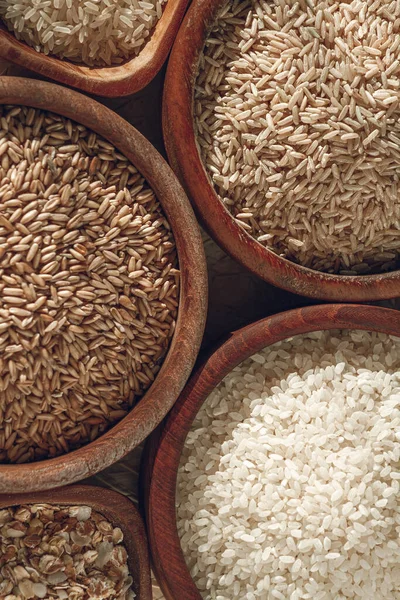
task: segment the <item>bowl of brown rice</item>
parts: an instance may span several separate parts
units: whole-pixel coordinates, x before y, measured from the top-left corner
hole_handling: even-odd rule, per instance
[[[184,186],[199,217],[216,241],[231,255],[252,272],[275,285],[300,295],[334,301],[370,301],[397,297],[400,293],[400,207],[398,197],[400,166],[399,103],[400,69],[396,53],[397,36],[385,8],[370,2],[339,5],[329,1],[271,2],[194,0],[181,27],[170,58],[164,94],[164,136],[169,159]]]
[[[78,88],[88,93],[111,97],[125,96],[140,91],[156,76],[167,57],[188,4],[188,0],[116,0],[112,2],[108,0],[52,0],[40,4],[35,0],[0,0],[0,56],[6,60],[63,84]]]
[[[150,143],[124,120],[106,108],[76,92],[48,83],[19,78],[0,78],[0,204],[0,340],[1,348],[0,381],[0,491],[26,492],[59,486],[82,479],[112,464],[143,441],[170,410],[185,383],[195,362],[204,329],[207,298],[206,268],[201,238],[192,209],[172,171]]]
[[[200,363],[161,429],[153,433],[148,442],[143,466],[147,528],[156,577],[166,598],[183,597],[187,600],[271,599],[284,600],[390,599],[397,600],[399,591],[399,529],[400,383],[400,319],[397,311],[371,306],[329,304],[298,309],[274,315],[234,332]]]

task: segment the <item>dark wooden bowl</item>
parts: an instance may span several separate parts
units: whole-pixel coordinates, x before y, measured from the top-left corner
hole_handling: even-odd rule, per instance
[[[182,598],[186,600],[201,600],[201,596],[194,583],[185,562],[177,531],[175,501],[177,474],[181,455],[187,435],[198,411],[211,392],[233,368],[265,347],[294,335],[321,330],[338,329],[360,329],[400,336],[400,316],[397,311],[372,306],[350,305],[317,305],[274,315],[250,325],[234,333],[196,368],[183,392],[168,417],[162,429],[155,431],[147,443],[142,465],[143,496],[151,554],[158,582],[167,600]]]
[[[122,530],[124,537],[123,543],[128,553],[128,566],[133,579],[133,587],[137,600],[152,600],[150,568],[147,539],[143,523],[137,510],[131,501],[124,496],[110,490],[88,485],[80,485],[67,487],[45,492],[32,493],[14,495],[10,494],[0,495],[0,509],[13,506],[26,504],[45,503],[57,505],[87,505],[104,516],[114,527],[118,527]]]
[[[143,441],[161,421],[173,405],[187,381],[196,359],[203,334],[207,307],[207,278],[205,258],[200,232],[194,215],[186,196],[169,166],[148,141],[135,129],[120,117],[102,105],[74,91],[49,83],[14,77],[0,77],[0,103],[25,105],[53,111],[79,122],[103,136],[131,161],[145,178],[157,196],[172,228],[175,239],[181,275],[180,301],[175,334],[161,369],[152,385],[131,412],[109,431],[84,447],[59,457],[29,464],[9,465],[0,465],[0,493],[11,490],[15,493],[36,491],[69,484],[94,474],[114,463]]]
[[[37,73],[42,76],[79,89],[88,93],[111,97],[124,96],[138,92],[148,84],[156,75],[167,58],[186,10],[189,0],[168,0],[161,18],[156,25],[154,31],[142,50],[137,56],[120,65],[108,67],[91,67],[75,63],[38,52],[22,41],[17,40],[0,20],[0,57]]]
[[[210,27],[213,23],[218,11],[225,0],[193,0],[177,36],[169,61],[164,92],[163,121],[164,139],[170,163],[186,190],[200,219],[215,241],[231,256],[257,276],[277,286],[294,293],[314,298],[338,302],[360,302],[387,299],[400,296],[400,271],[374,275],[358,276],[343,276],[324,273],[303,267],[277,255],[263,246],[240,227],[218,198],[203,166],[196,144],[193,115],[193,99],[198,60]]]

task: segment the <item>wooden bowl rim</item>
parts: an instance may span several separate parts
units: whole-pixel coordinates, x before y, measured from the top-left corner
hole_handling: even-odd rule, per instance
[[[107,97],[118,97],[135,93],[144,88],[155,76],[161,68],[167,57],[190,0],[169,0],[164,8],[162,16],[156,24],[150,36],[139,54],[120,65],[101,67],[91,67],[76,63],[50,55],[46,55],[35,50],[22,41],[17,40],[13,33],[8,30],[5,24],[0,21],[0,57],[20,66],[63,84],[68,85],[89,93]]]
[[[75,482],[98,472],[114,463],[143,441],[160,422],[171,408],[185,385],[197,357],[204,330],[207,307],[207,273],[203,245],[197,222],[186,196],[169,166],[150,143],[131,125],[107,108],[75,91],[63,88],[55,84],[22,78],[0,77],[0,103],[32,106],[63,115],[86,126],[101,135],[116,147],[130,160],[144,177],[157,196],[171,226],[175,239],[181,275],[180,296],[176,329],[171,343],[160,370],[151,386],[132,410],[113,427],[94,441],[67,454],[37,462],[13,465],[5,464],[0,465],[0,492],[31,492],[60,486]]]
[[[208,177],[199,154],[194,128],[193,112],[193,97],[199,56],[204,46],[204,42],[223,0],[193,0],[181,26],[172,50],[168,66],[164,91],[163,114],[164,141],[170,162],[187,192],[202,223],[217,243],[237,261],[257,276],[288,291],[308,297],[336,302],[358,302],[390,299],[400,295],[400,269],[386,273],[361,276],[347,276],[324,273],[304,267],[277,255],[260,244],[238,224],[219,199]]]
[[[295,335],[313,331],[335,329],[355,329],[381,332],[400,337],[400,315],[396,310],[373,306],[348,304],[310,306],[281,313],[265,318],[235,332],[200,363],[193,373],[177,402],[162,426],[152,434],[147,442],[142,463],[143,499],[151,554],[156,575],[160,586],[167,600],[183,597],[187,600],[201,600],[201,596],[194,583],[185,562],[179,539],[176,522],[176,489],[177,475],[181,454],[187,434],[198,411],[210,393],[234,367],[267,346]],[[168,552],[164,551],[168,542]]]
[[[138,511],[132,502],[125,496],[109,489],[88,485],[75,485],[49,491],[33,493],[25,493],[16,495],[10,494],[0,494],[0,509],[20,505],[42,504],[59,505],[87,505],[104,516],[115,527],[119,527],[124,535],[123,543],[128,552],[128,563],[130,573],[137,584],[137,600],[152,600],[150,565],[146,533],[143,522]]]

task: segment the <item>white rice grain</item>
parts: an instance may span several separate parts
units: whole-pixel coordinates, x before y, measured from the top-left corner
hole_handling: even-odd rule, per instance
[[[177,522],[182,547],[188,566],[202,596],[205,600],[271,600],[276,597],[290,600],[400,600],[400,505],[400,339],[381,334],[355,331],[332,331],[298,336],[265,349],[239,365],[217,386],[199,412],[186,441],[179,470],[177,489]]]
[[[163,8],[167,0],[151,0],[144,2],[137,0],[50,0],[44,2],[34,0],[0,0],[0,17],[17,38],[25,42],[37,51],[93,66],[101,66],[121,63],[139,53],[146,43],[162,13]]]

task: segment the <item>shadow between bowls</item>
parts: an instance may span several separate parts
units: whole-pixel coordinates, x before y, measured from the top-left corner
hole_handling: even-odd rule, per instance
[[[177,472],[186,437],[199,410],[211,392],[233,368],[265,347],[293,336],[314,331],[334,329],[355,329],[380,332],[400,337],[400,315],[394,310],[371,306],[337,304],[312,306],[281,313],[261,320],[235,332],[196,368],[177,402],[162,427],[155,431],[147,442],[142,464],[143,500],[153,565],[160,586],[167,600],[182,598],[186,600],[201,600],[201,596],[194,583],[185,562],[178,535],[176,520],[176,492]]]
[[[196,142],[193,115],[194,88],[199,58],[209,31],[219,11],[225,0],[193,0],[179,31],[169,60],[164,91],[163,114],[163,134],[169,161],[187,192],[202,223],[217,243],[236,260],[254,274],[271,283],[290,292],[312,298],[336,302],[366,302],[393,298],[400,295],[400,270],[382,274],[359,276],[344,276],[324,273],[301,266],[277,255],[260,244],[241,227],[237,223],[219,199],[203,166]]]
[[[170,347],[160,370],[151,386],[130,413],[111,429],[100,437],[79,449],[58,457],[28,464],[0,465],[0,493],[7,492],[17,493],[37,491],[66,485],[95,474],[117,461],[138,445],[155,429],[172,407],[184,386],[196,361],[204,330],[207,307],[207,272],[201,236],[194,214],[185,194],[169,166],[154,148],[138,131],[116,114],[102,105],[74,91],[50,83],[22,78],[0,77],[0,104],[12,104],[25,105],[54,112],[81,123],[101,135],[126,156],[144,177],[157,196],[171,226],[175,239],[181,276],[180,295],[176,328]]]
[[[89,93],[107,97],[116,97],[129,95],[138,92],[152,80],[161,68],[168,55],[190,0],[168,0],[161,18],[156,25],[150,38],[138,55],[122,64],[108,67],[91,67],[39,53],[24,42],[17,39],[0,20],[0,57],[37,73],[42,76]]]
[[[123,544],[127,550],[129,571],[133,579],[133,587],[137,600],[152,600],[150,568],[147,539],[143,523],[137,510],[130,500],[124,496],[108,489],[85,485],[79,485],[43,492],[13,495],[7,494],[0,495],[0,510],[12,506],[42,503],[58,505],[87,505],[104,516],[114,527],[118,527],[122,530],[124,537]]]

